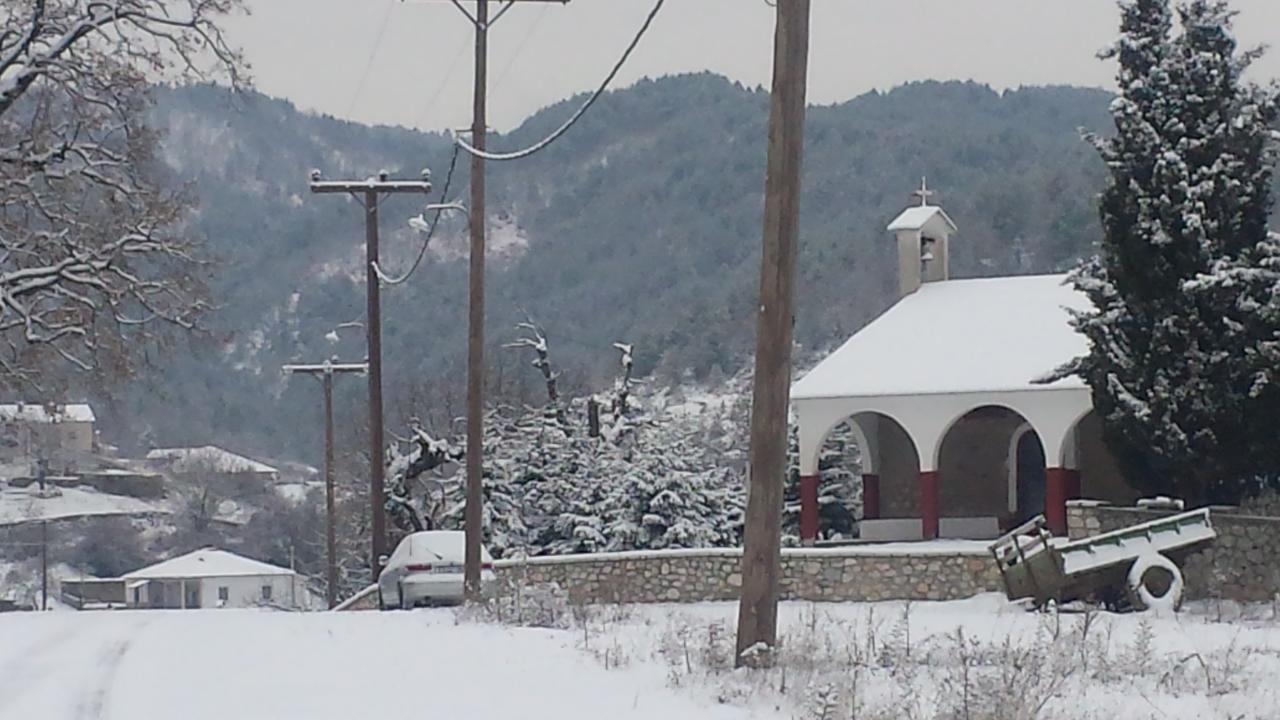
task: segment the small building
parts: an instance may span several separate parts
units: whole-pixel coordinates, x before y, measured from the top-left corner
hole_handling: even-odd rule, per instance
[[[51,459],[61,454],[87,454],[94,451],[96,417],[90,405],[81,403],[65,404],[19,403],[0,404],[0,445],[6,455],[27,460],[41,456]]]
[[[122,578],[126,606],[133,608],[176,609],[237,608],[270,607],[301,609],[309,606],[310,595],[301,577],[292,570],[250,559],[224,550],[205,548],[125,574]]]
[[[146,456],[148,463],[155,469],[165,471],[171,476],[191,482],[201,483],[213,481],[222,483],[227,490],[237,495],[248,495],[264,492],[279,480],[279,471],[274,467],[245,456],[214,446],[198,447],[152,449]]]
[[[847,424],[861,451],[864,512],[858,527],[863,540],[986,539],[1041,513],[1054,533],[1066,534],[1066,500],[1083,496],[1119,503],[1136,499],[1103,441],[1100,418],[1093,411],[1090,390],[1078,376],[1052,379],[1056,369],[1088,351],[1087,340],[1070,325],[1071,311],[1090,308],[1089,299],[1071,287],[1065,274],[952,280],[950,276],[950,242],[958,227],[942,208],[927,203],[928,192],[921,191],[922,204],[907,209],[887,227],[897,241],[900,299],[794,384],[791,396],[799,432],[803,539],[813,541],[818,531],[818,462],[825,439],[838,425]]]

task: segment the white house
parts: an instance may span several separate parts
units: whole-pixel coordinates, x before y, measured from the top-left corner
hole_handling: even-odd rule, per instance
[[[297,609],[309,607],[310,595],[302,579],[294,571],[254,560],[219,549],[205,548],[146,567],[122,576],[127,607],[180,609],[278,607]]]
[[[1083,496],[1119,502],[1134,499],[1104,443],[1087,386],[1077,376],[1043,382],[1060,366],[1087,351],[1087,341],[1070,326],[1070,311],[1089,308],[1089,300],[1067,284],[1065,274],[956,280],[950,278],[950,240],[958,228],[944,210],[927,202],[928,192],[921,192],[921,205],[907,209],[888,226],[898,245],[900,301],[853,336],[794,385],[791,396],[799,432],[803,538],[812,542],[818,530],[819,456],[826,436],[841,423],[847,423],[862,452],[864,515],[859,532],[864,539],[901,540],[947,537],[987,538],[1043,512],[1052,531],[1065,533],[1065,500]]]

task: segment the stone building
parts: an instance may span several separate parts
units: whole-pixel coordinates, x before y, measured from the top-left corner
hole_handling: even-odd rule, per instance
[[[93,452],[95,448],[95,427],[96,419],[93,409],[87,404],[47,404],[18,402],[0,405],[0,453],[10,458],[27,461],[43,456],[48,461],[63,455],[81,455]]]
[[[847,422],[862,452],[864,516],[859,526],[862,539],[895,540],[992,537],[1042,512],[1055,533],[1066,534],[1066,500],[1082,496],[1124,504],[1136,499],[1102,440],[1100,420],[1093,411],[1089,388],[1074,375],[1048,383],[1056,368],[1087,351],[1087,341],[1070,326],[1070,311],[1089,308],[1089,300],[1067,284],[1065,275],[954,279],[950,278],[950,242],[958,227],[941,207],[929,204],[927,189],[917,193],[921,204],[907,209],[887,227],[898,246],[900,300],[846,342],[794,385],[791,396],[799,427],[803,538],[813,541],[817,532],[818,460],[825,437],[839,424]]]

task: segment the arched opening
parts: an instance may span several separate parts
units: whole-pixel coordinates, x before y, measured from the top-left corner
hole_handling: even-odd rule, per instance
[[[1095,411],[1091,410],[1086,413],[1072,426],[1063,442],[1063,455],[1060,459],[1061,466],[1075,470],[1075,476],[1069,497],[1080,497],[1106,501],[1117,504],[1132,504],[1139,495],[1126,481],[1113,455],[1104,440],[1102,420]]]
[[[787,494],[787,512],[797,511],[801,539],[806,542],[846,535],[848,523],[856,523],[856,535],[864,540],[881,541],[919,540],[921,536],[921,461],[915,442],[904,426],[891,416],[874,410],[864,410],[845,417],[814,433],[811,425],[806,443],[805,425],[799,428],[799,441],[801,445],[800,473],[795,491]],[[840,492],[854,502],[842,509],[833,501]]]
[[[947,430],[939,446],[938,456],[939,494],[939,533],[941,537],[992,538],[1028,518],[1044,512],[1046,496],[1046,457],[1041,439],[1031,424],[1023,415],[1007,407],[990,405],[975,408],[960,416]]]
[[[920,539],[920,512],[919,489],[920,457],[915,443],[903,425],[891,416],[868,410],[846,419],[861,437],[864,445],[860,458],[861,486],[861,508],[857,530],[861,540],[886,541]]]
[[[1015,436],[1010,465],[1013,469],[1012,477],[1015,501],[1010,509],[1014,513],[1010,525],[1017,526],[1045,511],[1046,491],[1046,460],[1042,442],[1034,430],[1027,426]]]
[[[818,539],[828,540],[854,537],[858,522],[864,511],[863,463],[865,439],[861,429],[851,417],[840,422],[827,433],[818,452]],[[788,499],[788,516],[794,515],[794,524],[799,528],[800,500],[797,488],[797,496]]]

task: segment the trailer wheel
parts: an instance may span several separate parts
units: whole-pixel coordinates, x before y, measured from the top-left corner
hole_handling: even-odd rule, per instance
[[[1184,589],[1184,578],[1178,566],[1168,558],[1158,553],[1151,553],[1139,557],[1132,565],[1127,578],[1128,594],[1132,605],[1137,611],[1151,610],[1159,612],[1175,612],[1180,608]],[[1158,582],[1159,575],[1168,575],[1167,588],[1152,588],[1151,583]]]

